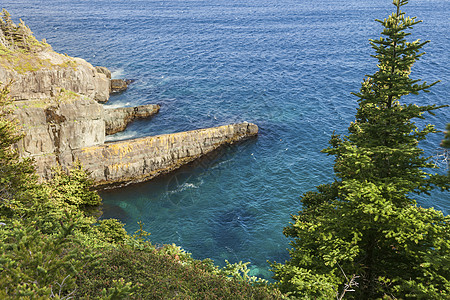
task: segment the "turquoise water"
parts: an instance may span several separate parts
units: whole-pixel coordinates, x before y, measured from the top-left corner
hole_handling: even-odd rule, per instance
[[[137,221],[143,221],[153,243],[176,243],[200,259],[211,257],[219,264],[229,261],[251,261],[252,273],[269,278],[267,261],[287,259],[288,240],[281,233],[290,220],[290,214],[299,210],[299,195],[333,179],[332,158],[320,153],[333,132],[344,133],[356,110],[356,98],[349,93],[358,90],[363,76],[376,71],[368,39],[378,37],[381,30],[374,18],[384,18],[391,10],[391,1],[356,0],[204,1],[156,1],[138,0],[120,1],[2,0],[0,4],[16,18],[23,18],[39,39],[46,38],[56,51],[84,58],[93,64],[111,68],[114,76],[137,79],[127,92],[113,97],[107,105],[126,106],[154,103],[162,104],[160,113],[150,121],[136,121],[124,132],[108,138],[114,140],[181,131],[244,121],[256,123],[260,128],[259,137],[225,149],[192,165],[153,181],[103,193],[105,217],[114,217],[123,221],[128,231],[133,232],[138,228]],[[415,67],[413,76],[430,82],[442,80],[430,93],[406,99],[422,104],[449,104],[450,78],[448,50],[450,46],[450,2],[446,0],[412,0],[406,8],[407,13],[425,20],[413,30],[413,37],[432,40],[425,48],[427,54]],[[450,212],[450,195],[437,192],[428,197],[417,198],[420,204]],[[427,119],[442,131],[450,118],[450,109],[444,109]],[[437,153],[442,135],[436,134],[422,144],[429,156]]]

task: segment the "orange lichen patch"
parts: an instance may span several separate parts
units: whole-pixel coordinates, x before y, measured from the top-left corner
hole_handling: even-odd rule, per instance
[[[104,155],[103,150],[104,150],[106,146],[104,145],[99,145],[101,146],[96,146],[84,147],[80,149],[82,154],[86,157],[90,157],[105,158]]]
[[[134,149],[133,144],[128,142],[124,142],[122,143],[112,144],[108,145],[108,150],[113,153],[111,154],[113,155],[121,158],[127,154],[132,152]]]
[[[130,167],[130,163],[119,163],[117,164],[112,164],[107,166],[110,171],[117,172],[122,170],[127,169]]]

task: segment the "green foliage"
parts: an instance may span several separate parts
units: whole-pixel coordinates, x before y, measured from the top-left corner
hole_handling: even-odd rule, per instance
[[[39,229],[36,222],[30,220],[25,222],[14,221],[0,227],[0,248],[1,252],[0,261],[0,286],[2,290],[2,297],[26,297],[51,296],[66,297],[71,295],[76,291],[75,278],[85,264],[95,258],[79,246],[79,242],[73,233],[76,225],[72,220],[66,219],[52,235],[45,235]]]
[[[134,233],[132,237],[136,240],[142,242],[143,242],[151,235],[150,233],[143,230],[144,223],[141,221],[139,221],[138,224],[140,228]]]
[[[55,168],[50,180],[40,185],[35,191],[34,198],[39,200],[35,205],[32,214],[39,215],[39,224],[40,228],[43,233],[52,233],[59,222],[68,213],[72,218],[77,220],[77,231],[87,234],[86,238],[93,235],[88,233],[97,232],[97,229],[91,226],[97,221],[94,215],[99,213],[99,206],[101,203],[101,199],[96,191],[92,190],[92,180],[82,167],[80,163],[76,162],[73,167],[64,172],[60,167]]]
[[[123,226],[125,225],[121,223],[118,220],[114,219],[106,219],[101,221],[100,220],[99,225],[96,229],[104,236],[106,241],[112,243],[119,243],[123,242],[127,239],[129,238],[126,231]]]
[[[51,188],[51,197],[60,202],[83,209],[92,206],[97,206],[101,204],[101,199],[97,192],[92,190],[93,180],[83,168],[80,162],[76,161],[72,167],[66,172],[60,167],[56,167],[48,184]]]
[[[446,131],[445,133],[445,137],[442,143],[442,146],[445,148],[450,148],[450,123],[448,124],[447,125]]]
[[[319,186],[317,192],[306,193],[301,200],[304,209],[292,217],[293,221],[284,231],[285,235],[292,238],[290,254],[290,260],[283,264],[272,264],[281,290],[299,298],[328,299],[343,296],[356,299],[401,298],[441,299],[450,297],[450,218],[432,208],[426,209],[416,205],[414,194],[427,193],[437,186],[448,189],[448,180],[442,180],[442,176],[427,173],[426,170],[434,167],[418,146],[418,142],[425,139],[427,134],[436,132],[432,124],[419,129],[413,120],[418,118],[423,119],[426,112],[431,113],[440,107],[433,105],[420,106],[400,103],[401,96],[425,92],[436,83],[428,84],[409,77],[412,66],[423,54],[419,51],[427,42],[409,42],[405,39],[410,35],[407,31],[420,22],[406,16],[400,9],[408,1],[394,0],[396,11],[385,20],[377,20],[384,28],[380,39],[370,41],[378,61],[378,71],[365,79],[359,92],[354,94],[358,97],[359,106],[355,121],[350,124],[348,136],[343,137],[332,135],[330,146],[322,152],[335,156],[334,170],[337,178],[333,184]],[[358,284],[350,288],[350,278]]]
[[[218,273],[232,278],[240,281],[258,284],[259,285],[264,285],[268,283],[268,281],[257,277],[248,275],[248,274],[250,270],[247,266],[251,263],[248,262],[244,263],[241,260],[239,263],[235,263],[231,264],[228,260],[225,260],[226,264],[226,266],[221,269],[220,269]]]
[[[120,278],[122,279],[117,280],[113,280],[112,285],[114,286],[110,288],[106,291],[105,287],[102,292],[102,296],[101,299],[104,300],[110,300],[129,299],[129,297],[133,295],[133,293],[137,290],[138,286],[132,286],[132,282],[125,283],[124,279]]]
[[[21,19],[19,25],[14,24],[12,20],[10,15],[6,9],[3,9],[0,15],[0,45],[10,50],[18,50],[24,53],[34,52],[41,51],[50,46],[44,41],[40,42],[36,39],[28,26],[27,27]]]
[[[100,296],[101,291],[108,289],[117,278],[124,278],[134,284],[135,291],[131,298],[136,299],[282,299],[282,295],[276,290],[272,290],[265,286],[254,286],[248,282],[228,277],[217,272],[217,267],[212,267],[209,261],[204,262],[193,259],[178,247],[171,245],[156,249],[148,244],[144,251],[125,245],[104,251],[101,261],[95,266],[89,266],[79,278],[78,285],[80,289],[78,293],[89,299],[94,299]]]
[[[10,120],[10,105],[11,101],[8,96],[9,89],[9,85],[0,88],[0,172],[2,175],[0,179],[0,217],[11,217],[26,213],[30,208],[31,203],[24,204],[23,200],[28,198],[31,193],[32,195],[35,188],[36,177],[30,159],[20,159],[18,154],[13,145],[23,137],[18,133],[17,124]]]

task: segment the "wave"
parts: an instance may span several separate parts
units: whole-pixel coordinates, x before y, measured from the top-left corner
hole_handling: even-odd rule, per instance
[[[111,72],[111,78],[114,79],[120,78],[122,77],[124,73],[124,69],[120,68],[120,69],[115,70]]]
[[[122,101],[124,102],[117,102],[113,104],[110,104],[104,105],[105,110],[106,109],[112,109],[124,107],[131,106],[131,103],[130,102],[126,102]]]
[[[136,137],[138,133],[135,131],[125,131],[127,132],[122,132],[112,135],[106,136],[105,141],[106,142],[113,142],[123,140],[131,139]]]
[[[189,189],[198,189],[201,184],[201,183],[198,185],[196,185],[192,183],[184,183],[177,188],[178,189],[167,191],[168,194],[173,194],[182,192]]]

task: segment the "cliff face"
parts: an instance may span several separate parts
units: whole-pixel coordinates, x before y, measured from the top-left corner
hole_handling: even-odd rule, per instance
[[[74,158],[84,162],[84,166],[91,172],[98,186],[114,186],[127,184],[131,182],[141,182],[174,170],[222,146],[240,141],[258,133],[258,127],[250,123],[242,123],[204,129],[149,137],[137,139],[78,149],[73,152]]]
[[[98,101],[103,102],[108,101],[110,89],[110,80],[101,69],[97,69],[81,58],[74,58],[54,52],[49,44],[44,41],[38,42],[28,27],[21,21],[19,25],[13,23],[8,12],[4,9],[0,15],[0,82],[7,83],[12,82],[10,89],[10,96],[16,100],[46,99],[55,96],[56,90],[61,88],[81,94]]]
[[[8,64],[8,59],[2,55],[0,58],[0,82],[6,83],[12,80],[12,84],[10,88],[10,95],[15,100],[46,99],[56,95],[58,87],[75,92],[100,102],[105,102],[109,99],[110,82],[105,74],[98,73],[94,67],[83,59],[67,57],[49,50],[46,50],[35,55],[31,58],[24,58],[20,55],[13,59],[20,60],[20,65],[14,65]],[[27,61],[42,61],[46,63],[38,67],[28,70],[21,64],[27,65]],[[28,62],[30,64],[34,63]]]
[[[104,112],[102,105],[87,97],[75,94],[68,91],[59,92],[58,97],[41,100],[32,100],[18,101],[14,102],[15,108],[14,115],[21,125],[25,135],[18,145],[19,153],[23,156],[30,156],[34,158],[36,162],[37,173],[44,178],[49,178],[51,171],[51,167],[57,164],[64,165],[68,165],[73,162],[72,151],[79,148],[103,144],[105,139],[105,123],[103,118]]]
[[[115,92],[111,85],[111,73],[104,67],[94,67],[82,59],[69,57],[54,52],[48,44],[36,40],[27,26],[22,22],[18,25],[13,24],[8,13],[4,10],[0,15],[0,83],[9,83],[14,109],[13,117],[20,123],[25,136],[16,146],[21,156],[35,158],[37,173],[43,180],[51,176],[51,167],[58,165],[68,169],[77,159],[91,172],[97,185],[102,186],[121,185],[150,179],[160,174],[171,171],[223,145],[229,144],[257,134],[258,129],[256,125],[247,123],[237,124],[113,143],[104,144],[106,134],[110,134],[123,130],[132,119],[148,117],[159,111],[159,105],[149,105],[132,108],[106,109],[99,103],[108,100],[110,92]],[[123,80],[117,80],[123,90],[128,83]]]
[[[234,143],[257,134],[259,127],[250,123],[243,123],[156,136],[104,144],[105,136],[105,114],[111,115],[114,110],[104,110],[102,105],[91,99],[68,91],[60,91],[58,97],[44,100],[35,100],[15,101],[14,117],[19,121],[25,134],[24,138],[16,146],[22,157],[33,157],[36,163],[37,174],[44,179],[50,178],[53,166],[59,165],[67,169],[78,159],[90,173],[91,172],[96,184],[101,187],[119,186],[134,182],[144,181],[174,170],[222,146]],[[125,118],[123,113],[139,111],[137,108],[117,109],[116,119]],[[152,109],[156,110],[160,107],[156,105],[150,105],[143,111],[147,113]]]

